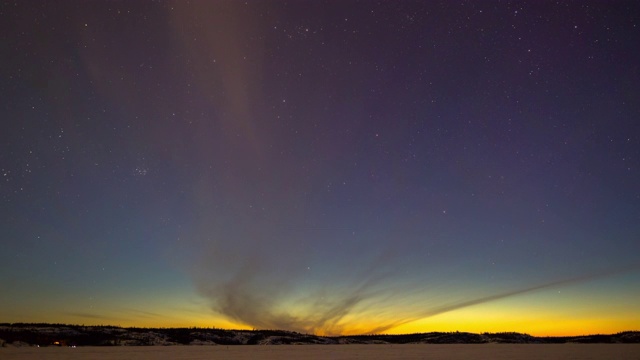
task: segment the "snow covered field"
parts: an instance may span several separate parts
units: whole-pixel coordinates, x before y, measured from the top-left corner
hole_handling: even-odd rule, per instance
[[[591,360],[600,359],[635,360],[640,359],[640,344],[522,344],[437,345],[424,344],[414,345],[289,345],[267,346],[178,346],[164,347],[160,346],[144,347],[80,347],[76,348],[60,347],[38,348],[34,347],[8,348],[0,348],[0,359],[7,360],[42,359],[53,360],[91,359],[98,360],[133,359],[152,359],[156,360],[169,359],[197,360],[204,359],[326,359],[428,359],[432,360],[447,359],[483,359],[504,360],[545,359],[549,360],[560,359],[570,359]]]

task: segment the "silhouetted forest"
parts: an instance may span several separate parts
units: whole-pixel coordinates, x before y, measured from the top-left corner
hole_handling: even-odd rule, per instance
[[[164,345],[260,345],[298,344],[459,344],[510,343],[544,344],[555,343],[640,343],[640,331],[627,331],[614,334],[606,334],[557,337],[538,337],[520,333],[510,332],[495,333],[437,332],[396,335],[377,334],[373,335],[338,336],[320,336],[280,330],[228,330],[212,328],[146,328],[107,326],[94,326],[34,323],[0,323],[0,346],[141,346]]]

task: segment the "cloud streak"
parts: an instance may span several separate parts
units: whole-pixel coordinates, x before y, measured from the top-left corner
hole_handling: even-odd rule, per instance
[[[619,275],[640,270],[640,265],[632,265],[602,272],[594,273],[547,282],[531,286],[513,290],[475,298],[469,298],[464,300],[433,306],[426,311],[419,313],[415,316],[381,325],[371,330],[370,333],[381,333],[404,324],[449,312],[477,305],[483,304],[533,292],[559,287],[568,286],[591,281],[612,276]]]
[[[398,263],[398,257],[381,256],[372,260],[368,265],[348,279],[337,279],[332,283],[313,287],[306,291],[299,291],[299,274],[283,272],[275,274],[264,258],[251,256],[225,281],[219,282],[200,276],[196,284],[200,293],[210,300],[213,311],[223,315],[234,322],[261,329],[285,329],[299,332],[332,335],[352,333],[383,333],[402,325],[448,312],[547,289],[568,286],[640,270],[640,265],[635,265],[547,281],[481,296],[466,295],[461,299],[452,302],[442,298],[434,299],[427,296],[430,292],[416,286],[416,281],[402,282],[394,268]]]

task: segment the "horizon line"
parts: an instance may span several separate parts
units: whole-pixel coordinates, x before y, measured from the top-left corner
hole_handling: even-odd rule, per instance
[[[595,336],[609,336],[622,334],[640,332],[640,329],[636,330],[624,330],[613,333],[600,333],[567,335],[532,335],[525,332],[511,331],[503,331],[493,332],[485,331],[481,332],[459,331],[429,331],[397,334],[381,333],[368,333],[345,335],[321,335],[313,333],[303,333],[298,331],[282,329],[238,329],[213,327],[191,326],[164,327],[160,326],[153,327],[137,326],[127,326],[103,324],[98,325],[96,324],[91,325],[63,323],[52,323],[8,322],[0,322],[0,326],[14,326],[18,325],[31,326],[52,326],[87,327],[109,327],[127,329],[143,329],[147,330],[160,329],[201,329],[227,331],[247,332],[276,331],[286,332],[298,334],[311,335],[318,337],[329,338],[348,337],[371,336],[404,336],[422,334],[442,333],[447,334],[453,334],[457,333],[482,335],[485,334],[516,334],[529,336],[535,338],[561,338],[572,337]]]

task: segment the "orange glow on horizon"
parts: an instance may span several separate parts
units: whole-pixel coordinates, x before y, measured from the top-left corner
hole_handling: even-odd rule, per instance
[[[496,333],[503,332],[515,332],[528,334],[534,336],[574,336],[596,334],[612,334],[624,331],[637,330],[637,325],[640,321],[637,316],[617,319],[603,318],[537,317],[533,314],[529,315],[499,316],[492,318],[493,314],[484,315],[477,313],[472,317],[463,312],[456,314],[444,315],[412,322],[381,332],[385,334],[400,334],[442,332]],[[74,319],[73,323],[88,325],[111,325],[125,327],[166,328],[195,327],[234,330],[253,330],[258,328],[218,318],[181,318],[175,316],[170,319],[160,320],[145,320],[133,318],[129,321],[124,322],[116,321],[105,321],[89,318],[80,318]],[[321,330],[308,332],[296,330],[300,332],[323,336],[356,335],[369,334],[371,329],[376,329],[380,325],[375,323],[360,322],[346,327],[339,334]],[[64,321],[53,317],[44,319],[44,322],[57,323],[69,323],[68,319]],[[31,319],[23,322],[43,322]]]
[[[408,307],[402,309],[405,313],[388,311],[372,311],[349,314],[341,318],[332,328],[304,329],[280,329],[325,336],[366,334],[373,333],[400,334],[438,332],[461,332],[480,333],[513,332],[524,333],[534,336],[574,336],[594,334],[612,334],[624,331],[637,330],[640,323],[640,314],[637,304],[629,302],[607,303],[608,295],[586,297],[579,291],[571,292],[567,290],[560,294],[556,291],[509,299],[463,308],[433,316],[414,320],[399,317],[412,313]],[[249,330],[262,328],[238,322],[213,313],[206,301],[188,296],[174,296],[169,303],[181,305],[168,308],[167,303],[170,294],[155,303],[130,297],[128,308],[114,307],[108,301],[96,304],[92,311],[75,311],[73,304],[65,303],[53,304],[47,309],[37,309],[26,304],[21,309],[21,313],[6,314],[2,319],[7,322],[31,322],[66,323],[90,325],[111,325],[125,327],[194,327],[239,330]],[[302,316],[313,310],[300,308],[296,313]],[[292,311],[296,307],[292,306],[286,310]],[[390,323],[398,326],[389,327]]]

